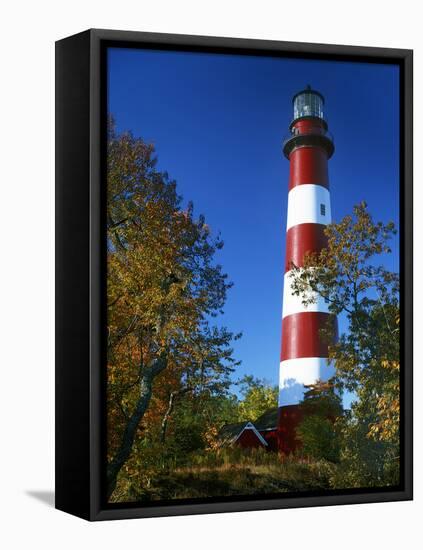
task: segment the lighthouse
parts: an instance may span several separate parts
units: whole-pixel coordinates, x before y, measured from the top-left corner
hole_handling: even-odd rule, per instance
[[[328,363],[328,347],[321,334],[329,319],[328,305],[323,298],[315,295],[315,302],[308,305],[302,304],[302,297],[293,295],[291,272],[293,265],[302,268],[306,254],[320,252],[328,242],[324,232],[325,226],[331,222],[331,208],[328,173],[328,161],[334,153],[334,145],[324,115],[324,96],[309,86],[293,96],[293,119],[289,127],[289,135],[283,145],[283,153],[290,162],[284,279],[278,413],[278,444],[280,452],[288,454],[297,448],[296,429],[303,417],[301,404],[308,386],[320,381],[325,382],[334,375],[334,367]]]

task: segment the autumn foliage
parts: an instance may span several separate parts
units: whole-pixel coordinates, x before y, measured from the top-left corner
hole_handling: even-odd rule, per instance
[[[224,245],[219,238],[213,238],[203,216],[194,219],[192,204],[182,207],[182,200],[176,191],[176,184],[163,172],[157,170],[153,146],[127,133],[118,136],[111,121],[108,134],[107,219],[108,371],[107,375],[108,417],[108,465],[109,495],[113,494],[118,474],[131,456],[134,446],[142,442],[166,438],[169,417],[183,396],[185,406],[200,409],[202,401],[224,394],[229,384],[229,375],[236,363],[232,355],[231,341],[238,337],[222,326],[213,325],[212,321],[222,310],[230,284],[220,265],[214,261],[215,253]]]
[[[293,267],[293,292],[300,296],[305,304],[313,302],[317,295],[324,297],[331,312],[345,319],[347,330],[334,342],[331,333],[332,327],[328,326],[321,335],[329,340],[329,360],[334,362],[336,373],[333,382],[339,391],[348,390],[354,395],[351,409],[340,416],[336,424],[340,447],[340,468],[338,482],[349,486],[394,485],[399,482],[400,373],[400,322],[399,279],[397,272],[388,270],[380,258],[388,258],[391,253],[389,241],[396,232],[393,223],[374,222],[364,202],[355,207],[353,215],[346,216],[338,223],[332,223],[325,229],[329,244],[320,254],[308,256],[304,268]]]

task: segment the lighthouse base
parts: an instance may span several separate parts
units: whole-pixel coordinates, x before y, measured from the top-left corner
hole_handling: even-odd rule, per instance
[[[280,407],[278,413],[278,427],[277,431],[278,439],[278,451],[282,454],[287,455],[292,453],[296,450],[301,447],[301,442],[297,439],[296,430],[304,418],[304,413],[301,404],[296,404],[294,405],[289,405]]]

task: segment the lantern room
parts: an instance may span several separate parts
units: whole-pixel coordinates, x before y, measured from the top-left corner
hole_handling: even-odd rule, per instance
[[[294,120],[306,117],[316,117],[324,120],[324,97],[318,92],[314,90],[308,85],[307,88],[297,93],[293,98],[294,116]]]

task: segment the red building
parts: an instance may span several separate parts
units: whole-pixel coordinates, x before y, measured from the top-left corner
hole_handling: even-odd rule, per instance
[[[278,406],[268,410],[264,413],[255,421],[242,422],[234,424],[230,424],[223,426],[218,435],[221,446],[228,446],[237,445],[243,448],[264,448],[268,451],[278,451],[278,434],[277,430],[278,418]]]
[[[253,424],[260,433],[267,443],[267,450],[272,451],[278,451],[278,434],[277,430],[278,422],[278,406],[273,408],[269,409],[258,418]]]
[[[236,445],[245,448],[267,448],[268,444],[264,437],[260,433],[252,422],[247,421],[233,424],[229,424],[222,427],[218,435],[220,446],[232,446]]]

